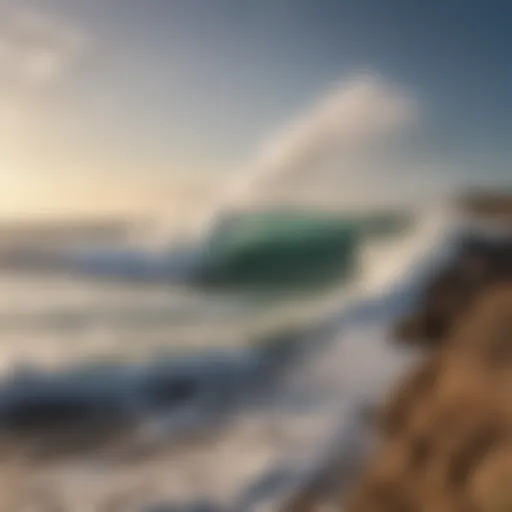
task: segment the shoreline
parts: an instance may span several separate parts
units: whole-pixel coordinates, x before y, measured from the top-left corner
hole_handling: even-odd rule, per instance
[[[512,476],[512,457],[498,457],[500,449],[506,451],[512,432],[512,409],[489,397],[496,393],[506,405],[506,389],[512,389],[512,380],[506,380],[508,353],[512,361],[512,234],[510,230],[512,195],[503,194],[494,202],[490,196],[472,196],[458,203],[478,228],[461,239],[453,256],[427,279],[414,308],[394,319],[390,343],[408,350],[420,350],[422,354],[405,375],[398,378],[376,412],[371,410],[367,420],[376,437],[374,446],[351,467],[352,473],[348,474],[341,459],[324,465],[314,476],[304,481],[278,512],[319,512],[325,510],[341,510],[348,512],[411,512],[436,510],[442,512],[496,512],[494,498],[507,497],[507,506],[512,505],[512,493],[503,484],[504,467]],[[488,492],[494,486],[493,496]]]
[[[495,238],[465,238],[459,243],[466,247],[465,263],[458,255],[458,271],[450,273],[444,266],[450,262],[443,255],[453,239],[448,228],[446,242],[442,244],[443,236],[435,236],[441,224],[435,222],[402,245],[390,248],[380,266],[361,290],[367,296],[351,304],[341,317],[338,299],[333,312],[299,333],[306,346],[297,364],[285,365],[275,384],[266,383],[264,400],[234,414],[234,421],[220,422],[220,431],[207,425],[170,447],[163,438],[151,445],[149,452],[129,449],[127,459],[118,460],[124,447],[133,445],[132,431],[128,428],[125,436],[115,423],[112,428],[114,443],[106,447],[109,453],[96,466],[105,474],[100,480],[91,473],[93,460],[33,465],[27,463],[18,475],[19,494],[41,485],[52,495],[48,502],[62,499],[71,512],[74,505],[99,507],[98,510],[141,512],[154,502],[163,499],[164,510],[192,511],[196,500],[208,496],[209,511],[250,512],[270,499],[270,511],[297,512],[321,511],[319,502],[327,498],[337,511],[341,503],[348,503],[346,489],[372,487],[366,476],[378,462],[374,449],[393,436],[395,446],[400,438],[387,432],[394,418],[390,404],[375,410],[389,386],[408,381],[403,372],[416,363],[409,356],[418,354],[422,369],[438,353],[443,345],[436,337],[456,318],[455,313],[471,306],[458,304],[459,299],[469,300],[467,278],[458,274],[469,272],[476,296],[481,295],[482,269],[474,253],[495,243]],[[282,358],[287,359],[288,334],[295,340],[294,333],[285,333],[284,353],[269,340],[260,347],[274,355],[279,367]],[[315,392],[321,400],[322,417],[314,418],[318,425],[307,424],[316,406]],[[419,298],[418,309],[409,311],[409,301],[412,296]],[[171,417],[151,428],[167,430]],[[229,467],[217,470],[219,452]],[[434,296],[426,301],[438,306],[431,310],[425,306],[425,296]],[[178,385],[176,393],[188,395],[189,390]],[[366,509],[362,512],[387,511],[383,508]],[[404,279],[390,279],[399,271]],[[5,460],[1,470],[8,470],[10,464]],[[451,296],[454,282],[458,292]],[[21,510],[18,505],[5,511]],[[290,408],[281,414],[280,407]],[[379,411],[387,408],[387,416]],[[318,389],[313,381],[319,378]],[[413,261],[410,271],[405,268]],[[380,439],[375,439],[376,429]]]
[[[426,351],[423,360],[395,384],[394,391],[383,404],[377,423],[379,445],[367,464],[348,500],[343,500],[346,512],[437,511],[484,512],[500,510],[512,504],[512,494],[507,486],[507,479],[512,473],[512,460],[509,441],[512,435],[512,409],[508,404],[507,392],[512,388],[512,239],[510,233],[497,239],[473,238],[462,244],[452,264],[440,270],[426,288],[416,309],[406,318],[398,319],[395,328],[395,343],[418,346]],[[505,207],[493,210],[489,217],[502,219],[510,215],[511,200]]]

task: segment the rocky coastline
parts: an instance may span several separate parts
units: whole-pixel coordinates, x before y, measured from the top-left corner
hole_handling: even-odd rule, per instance
[[[341,509],[350,512],[428,512],[503,512],[512,509],[512,407],[509,400],[512,387],[512,237],[510,232],[496,239],[474,236],[461,241],[454,261],[438,271],[426,288],[415,310],[405,318],[397,320],[394,335],[396,343],[417,345],[426,351],[424,358],[395,388],[378,414],[377,425],[380,439],[376,450]],[[489,197],[467,198],[465,203],[471,213],[506,222],[509,228],[512,215],[512,197],[501,196],[493,202]]]
[[[313,470],[288,474],[273,473],[256,484],[233,509],[220,508],[212,502],[175,504],[174,500],[155,502],[165,489],[176,485],[169,470],[169,461],[188,449],[186,443],[174,451],[157,446],[155,451],[162,460],[130,493],[130,468],[142,464],[146,453],[124,462],[117,481],[113,478],[95,510],[137,512],[203,511],[216,512],[256,512],[251,498],[276,493],[274,488],[285,488],[284,499],[266,509],[272,512],[430,512],[507,512],[512,509],[512,409],[509,399],[512,386],[512,197],[495,199],[476,196],[459,201],[469,215],[505,226],[498,236],[475,233],[465,235],[458,242],[453,258],[429,278],[412,311],[396,319],[389,337],[392,346],[421,353],[420,361],[393,386],[392,392],[378,408],[363,411],[365,427],[377,435],[377,443],[356,460],[346,460],[334,446]],[[4,454],[3,477],[4,488],[0,496],[0,511],[47,510],[63,511],[76,510],[90,500],[83,482],[65,500],[57,483],[58,493],[49,491],[50,462],[60,458],[53,445],[62,449],[79,447],[89,454],[106,449],[117,455],[138,436],[137,428],[121,414],[111,424],[92,427],[64,439],[53,423],[48,430],[57,433],[55,439],[42,436],[41,420],[49,421],[47,408],[40,413],[31,404],[13,409],[5,399],[0,401],[0,413],[13,424],[1,424]],[[178,401],[195,392],[188,382],[166,380],[156,382],[165,392],[164,400]],[[290,341],[270,340],[264,351],[272,350],[272,363],[278,369],[287,355]],[[37,426],[29,435],[14,441],[8,426],[16,435],[28,426]],[[239,367],[237,358],[235,365],[222,364],[222,376]],[[77,418],[77,410],[66,406],[64,412],[73,420]],[[101,385],[103,391],[101,404],[113,411]],[[258,369],[251,364],[242,370],[245,376]],[[47,398],[53,408],[53,389],[50,385]],[[247,449],[247,441],[242,439],[239,449]],[[62,419],[60,405],[54,415]],[[72,394],[72,405],[76,408],[76,396]],[[100,439],[90,433],[104,433]],[[162,368],[164,377],[168,375],[168,368]],[[73,432],[66,423],[64,432]],[[103,408],[98,415],[105,417]]]

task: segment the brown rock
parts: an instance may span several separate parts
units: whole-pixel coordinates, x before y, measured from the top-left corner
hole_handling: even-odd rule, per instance
[[[479,298],[475,297],[470,317],[454,319],[451,334],[440,347],[399,384],[385,406],[380,421],[382,443],[347,503],[348,512],[426,511],[497,512],[498,507],[512,504],[512,402],[510,398],[512,389],[512,287],[507,283],[495,286]]]
[[[435,275],[425,291],[416,310],[407,317],[397,321],[394,330],[395,337],[400,341],[423,344],[427,347],[440,346],[449,338],[455,326],[470,315],[477,300],[495,286],[505,283],[512,283],[512,241],[505,239],[494,240],[473,236],[461,241],[454,261]]]
[[[485,218],[506,218],[512,215],[512,191],[505,192],[501,191],[491,191],[485,192],[479,191],[470,192],[459,198],[458,203],[462,210]]]

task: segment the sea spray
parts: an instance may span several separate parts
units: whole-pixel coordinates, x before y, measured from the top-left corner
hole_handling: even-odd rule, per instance
[[[346,79],[331,88],[300,115],[263,143],[256,155],[246,165],[241,167],[220,192],[217,206],[212,213],[211,219],[223,211],[265,207],[283,203],[279,198],[280,194],[296,207],[311,205],[310,199],[317,203],[313,209],[328,208],[343,209],[345,200],[351,202],[350,188],[358,173],[355,162],[370,156],[382,145],[387,145],[416,119],[418,107],[414,100],[403,91],[374,74],[362,73]],[[324,193],[307,198],[297,190],[297,201],[293,199],[294,186],[304,184],[309,191],[323,189]],[[322,174],[327,160],[329,172]],[[326,193],[330,199],[327,203],[322,197]],[[333,174],[332,167],[334,163],[337,168]]]

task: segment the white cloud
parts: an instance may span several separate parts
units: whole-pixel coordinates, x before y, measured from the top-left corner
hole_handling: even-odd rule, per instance
[[[322,196],[326,202],[340,202],[357,200],[358,190],[369,197],[369,189],[378,186],[379,180],[370,181],[385,169],[398,166],[400,158],[405,154],[401,141],[418,122],[420,117],[420,104],[405,91],[380,77],[369,73],[363,73],[354,76],[338,85],[319,97],[296,118],[263,144],[249,164],[238,172],[235,180],[230,183],[222,203],[244,205],[266,201],[299,200],[303,203],[312,200],[318,202]]]
[[[15,7],[13,2],[4,2],[0,1],[0,175],[15,174],[12,162],[19,162],[19,156],[25,154],[34,134],[47,125],[48,120],[41,115],[44,93],[62,79],[72,67],[78,64],[88,47],[88,39],[84,33],[67,20],[28,8]]]
[[[53,83],[66,71],[78,61],[88,46],[88,40],[85,34],[66,20],[27,8],[9,8],[0,6],[0,85],[2,89],[21,90],[43,87]]]

